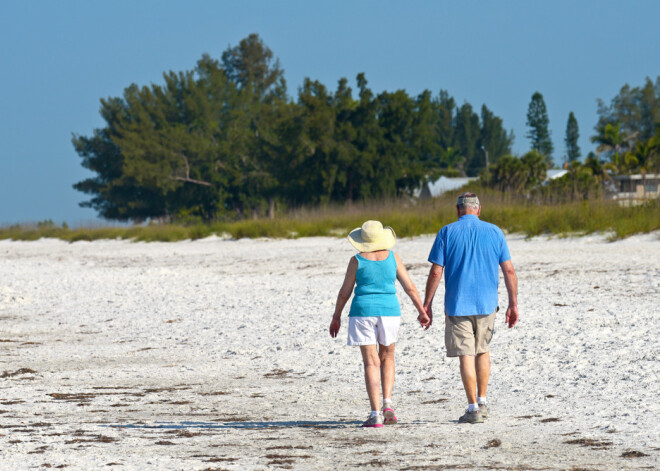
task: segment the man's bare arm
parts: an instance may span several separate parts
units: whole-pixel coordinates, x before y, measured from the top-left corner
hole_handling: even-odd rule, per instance
[[[506,313],[505,321],[511,329],[518,321],[519,317],[517,299],[518,283],[516,274],[513,266],[510,260],[500,264],[503,274],[506,287],[508,294],[509,304]]]

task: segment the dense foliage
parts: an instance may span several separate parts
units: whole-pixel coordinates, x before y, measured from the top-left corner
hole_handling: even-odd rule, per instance
[[[660,76],[657,76],[655,83],[647,77],[643,86],[631,88],[629,84],[624,85],[616,96],[611,101],[609,106],[602,100],[598,99],[598,113],[599,119],[595,128],[599,136],[608,124],[613,126],[620,125],[620,131],[630,139],[638,141],[646,141],[653,137],[656,132],[656,127],[660,120]]]
[[[267,215],[273,218],[277,206],[282,214],[289,208],[370,201],[406,196],[440,176],[482,176],[484,185],[505,196],[552,204],[599,197],[612,188],[614,174],[660,172],[660,77],[639,87],[624,86],[609,106],[599,99],[597,133],[590,139],[599,146],[581,162],[578,123],[571,111],[566,126],[566,175],[547,181],[546,176],[553,163],[548,114],[542,93],[533,93],[526,117],[531,150],[521,157],[510,154],[514,133],[505,131],[502,120],[483,104],[478,114],[468,102],[459,106],[446,90],[434,97],[428,89],[414,97],[402,90],[373,93],[364,74],[357,74],[355,92],[344,77],[333,91],[318,81],[306,78],[294,97],[289,97],[283,71],[273,53],[255,33],[222,53],[220,61],[204,54],[193,70],[164,73],[162,84],[146,86],[130,85],[120,97],[102,99],[100,112],[106,125],[89,136],[73,136],[73,143],[85,166],[96,175],[73,186],[92,198],[81,205],[93,208],[104,218],[125,221],[157,220],[190,223],[234,220]]]
[[[598,108],[599,121],[596,127],[597,134],[591,137],[592,142],[598,144],[597,153],[602,159],[607,170],[616,174],[643,173],[641,174],[660,172],[660,76],[658,76],[654,85],[650,78],[646,79],[644,86],[631,88],[628,84],[624,85],[608,107],[603,101],[599,99]]]
[[[566,174],[558,178],[544,180],[552,161],[547,158],[553,147],[543,142],[550,137],[547,129],[548,119],[542,95],[536,91],[530,103],[528,114],[529,136],[533,150],[520,158],[510,155],[503,155],[489,172],[488,186],[503,193],[522,194],[529,200],[546,203],[557,203],[598,198],[615,191],[614,180],[615,175],[639,173],[643,175],[660,172],[660,76],[655,84],[648,78],[644,86],[635,88],[625,85],[608,107],[599,99],[599,121],[596,127],[597,134],[591,137],[591,141],[598,144],[596,153],[590,153],[582,163],[579,159],[581,152],[577,143],[579,136],[577,120],[571,111],[567,123],[565,141],[567,155]]]
[[[343,77],[333,92],[317,81],[305,79],[295,99],[289,98],[281,67],[271,51],[257,35],[252,35],[226,50],[219,61],[205,54],[191,71],[164,73],[164,84],[139,87],[134,84],[125,89],[123,96],[101,100],[101,114],[106,124],[89,136],[74,136],[73,143],[85,166],[97,175],[73,185],[92,198],[81,205],[93,208],[106,219],[141,221],[146,219],[206,221],[228,218],[274,214],[276,204],[286,207],[321,203],[354,201],[410,194],[428,180],[443,175],[478,175],[485,167],[485,150],[491,163],[510,153],[514,135],[505,131],[502,120],[484,105],[478,115],[469,103],[459,106],[445,90],[435,97],[428,90],[414,97],[401,90],[374,94],[363,74],[358,74],[356,94]]]

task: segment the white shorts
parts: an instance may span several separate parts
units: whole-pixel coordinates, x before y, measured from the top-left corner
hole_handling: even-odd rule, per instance
[[[396,342],[401,319],[401,316],[384,316],[380,317],[349,317],[348,334],[348,346],[373,345],[379,344],[386,346]]]

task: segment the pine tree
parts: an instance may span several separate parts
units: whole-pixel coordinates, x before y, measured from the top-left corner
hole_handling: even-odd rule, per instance
[[[485,166],[485,161],[483,152],[479,148],[479,143],[481,127],[479,116],[473,110],[472,106],[468,103],[464,103],[461,107],[457,109],[455,121],[455,135],[457,145],[462,155],[466,160],[465,169],[468,176],[476,176]]]
[[[579,135],[578,124],[573,112],[571,111],[568,118],[566,130],[565,142],[567,154],[568,162],[572,162],[578,160],[581,156],[581,152],[578,143]]]
[[[511,153],[511,149],[514,139],[513,131],[507,133],[503,126],[503,122],[501,118],[496,116],[484,103],[481,110],[481,121],[480,144],[480,148],[485,149],[488,153],[490,165],[496,163],[500,157]]]
[[[545,103],[541,93],[535,92],[532,97],[527,114],[527,126],[530,128],[527,135],[531,142],[533,150],[536,150],[546,157],[548,164],[552,162],[553,145],[548,127],[549,121]]]
[[[222,61],[227,77],[238,85],[240,89],[250,88],[257,98],[262,98],[269,94],[283,98],[286,93],[286,85],[284,79],[284,72],[280,67],[279,60],[275,59],[271,50],[258,35],[253,33],[243,40],[236,47],[229,47],[222,53]]]

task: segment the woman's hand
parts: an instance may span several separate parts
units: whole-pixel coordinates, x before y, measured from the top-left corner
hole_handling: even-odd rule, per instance
[[[336,338],[341,326],[341,319],[338,317],[333,317],[333,318],[330,325],[329,331],[332,338]]]
[[[423,330],[428,330],[431,325],[431,319],[427,314],[426,312],[422,311],[420,311],[420,312],[417,319],[422,327],[425,329]]]

